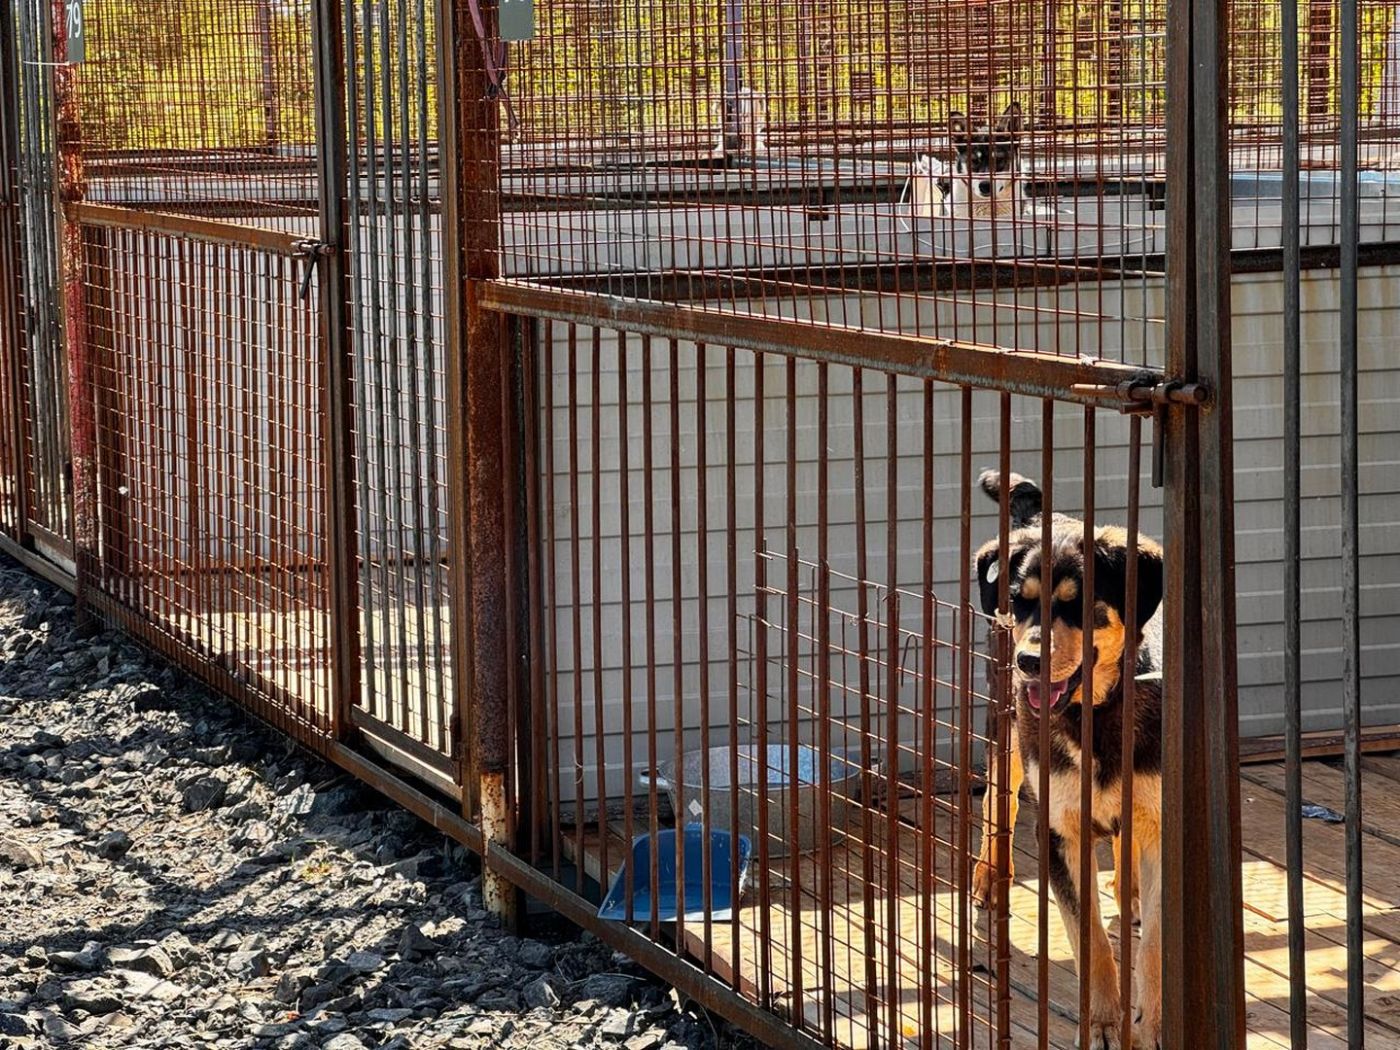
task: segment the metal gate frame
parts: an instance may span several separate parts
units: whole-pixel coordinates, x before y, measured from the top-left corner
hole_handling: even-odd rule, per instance
[[[768,319],[709,313],[677,306],[605,299],[499,280],[493,266],[495,202],[462,186],[497,185],[499,137],[487,79],[468,36],[451,170],[466,172],[453,191],[459,211],[452,225],[470,240],[452,256],[461,260],[455,323],[466,335],[467,389],[503,394],[468,399],[468,470],[472,472],[472,563],[511,566],[505,574],[473,577],[474,716],[470,749],[484,786],[505,775],[508,754],[498,731],[529,721],[531,691],[512,677],[514,661],[529,659],[493,631],[526,617],[539,600],[532,563],[508,558],[499,523],[507,509],[524,501],[517,489],[528,448],[503,472],[505,488],[482,497],[507,435],[530,435],[520,397],[511,398],[503,362],[519,355],[508,332],[529,319],[569,322],[851,365],[863,364],[992,390],[1154,412],[1164,467],[1170,558],[1166,612],[1163,809],[1163,1008],[1169,1046],[1233,1048],[1244,1044],[1244,1010],[1236,680],[1231,401],[1226,4],[1221,0],[1171,0],[1168,17],[1169,140],[1168,360],[1162,375],[1101,362],[1087,363],[862,332],[858,355],[839,332]],[[527,824],[495,828],[482,810],[487,864],[497,857],[517,876],[530,864],[514,843],[532,831]],[[549,898],[597,934],[612,932],[571,892],[555,885]],[[752,1016],[751,1007],[724,986],[704,977],[721,1012]],[[512,809],[531,795],[529,763],[520,762],[510,782]],[[456,27],[467,25],[468,0],[447,3]],[[784,1044],[800,1038],[786,1029]]]
[[[1170,355],[1165,373],[889,336],[865,336],[858,356],[832,330],[637,302],[618,302],[499,281],[500,121],[486,61],[474,33],[474,0],[438,0],[442,138],[447,331],[452,415],[466,424],[452,429],[450,500],[457,616],[458,799],[446,804],[358,752],[350,709],[360,689],[348,299],[343,14],[340,0],[317,0],[314,9],[320,178],[319,239],[305,247],[317,266],[329,404],[328,472],[333,718],[328,739],[305,741],[482,854],[489,874],[487,902],[507,918],[517,912],[516,890],[533,894],[773,1044],[816,1045],[722,984],[633,931],[598,923],[591,906],[532,866],[520,845],[534,828],[532,766],[522,758],[537,710],[527,638],[540,601],[527,533],[527,465],[533,455],[522,347],[532,318],[594,323],[835,363],[875,365],[899,373],[1011,393],[1156,412],[1165,462],[1173,572],[1168,588],[1166,771],[1164,1005],[1172,1045],[1234,1047],[1244,1035],[1235,679],[1225,76],[1223,0],[1172,0],[1169,19],[1172,221],[1168,258]],[[161,640],[128,617],[129,626],[222,689],[231,683],[189,651]],[[92,568],[79,559],[78,587],[96,610],[121,615],[108,600],[84,590]],[[74,390],[87,390],[86,336],[79,336]],[[20,535],[2,544],[33,566]],[[98,485],[91,463],[78,470],[80,488]],[[79,545],[95,555],[95,533],[80,532]],[[79,414],[72,424],[80,432],[96,425]],[[489,34],[497,5],[483,4]],[[5,332],[15,331],[13,312],[6,309]]]
[[[1165,1028],[1172,1047],[1242,1046],[1244,1022],[1235,632],[1231,402],[1226,4],[1221,0],[1172,0],[1169,9],[1169,140],[1168,361],[1163,376],[1102,364],[1089,365],[862,333],[860,355],[853,354],[840,334],[772,320],[709,314],[674,306],[608,301],[496,281],[488,266],[465,267],[460,313],[467,318],[469,378],[501,388],[493,348],[508,354],[510,345],[485,314],[592,324],[716,345],[737,345],[819,360],[888,367],[911,374],[1043,397],[1150,404],[1157,418],[1165,470],[1168,548],[1172,553],[1166,613],[1164,747],[1163,1003]],[[471,101],[458,126],[458,133],[498,146],[492,116]],[[476,634],[478,682],[506,687],[506,667],[488,674],[481,655],[506,651]],[[494,697],[475,697],[490,724],[506,725],[512,714]],[[510,834],[486,831],[487,854],[511,851]],[[501,432],[492,404],[485,436]],[[474,554],[499,556],[503,547],[477,545]],[[485,97],[480,69],[471,100]],[[540,600],[535,593],[516,598],[516,607]],[[523,418],[504,430],[528,434]],[[480,162],[482,174],[495,175],[490,158]],[[526,714],[517,688],[515,716]],[[478,338],[492,341],[484,350],[472,345]]]

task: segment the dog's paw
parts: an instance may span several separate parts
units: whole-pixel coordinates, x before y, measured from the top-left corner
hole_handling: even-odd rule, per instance
[[[995,908],[997,901],[997,871],[995,866],[988,861],[979,859],[974,866],[971,891],[971,896],[974,906],[980,910]],[[1014,868],[1008,864],[1008,878],[1014,878]]]
[[[1123,1017],[1122,1010],[1117,996],[1105,988],[1095,998],[1091,1005],[1089,1021],[1089,1050],[1118,1050],[1121,1046],[1121,1033]],[[1076,1046],[1083,1048],[1080,1040],[1082,1033],[1076,1039]]]
[[[1134,1027],[1133,1043],[1135,1050],[1160,1050],[1162,1043],[1162,1028],[1160,1016],[1152,1020],[1140,1016]]]
[[[1121,1046],[1120,1029],[1120,1022],[1116,1019],[1091,1020],[1089,1030],[1090,1039],[1087,1050],[1120,1050]],[[1076,1036],[1075,1046],[1084,1050],[1080,1037]]]

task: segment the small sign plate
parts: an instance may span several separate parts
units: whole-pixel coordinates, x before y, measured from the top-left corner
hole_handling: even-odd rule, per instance
[[[70,64],[82,63],[85,58],[85,26],[83,6],[83,0],[64,0],[66,39],[66,62]]]
[[[524,41],[533,39],[535,32],[535,19],[534,0],[499,0],[498,12],[499,38],[504,41]]]

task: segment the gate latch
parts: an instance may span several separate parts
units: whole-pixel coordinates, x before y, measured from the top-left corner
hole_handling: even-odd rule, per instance
[[[1168,405],[1179,404],[1200,409],[1210,403],[1210,389],[1202,383],[1165,379],[1145,373],[1141,378],[1132,378],[1112,385],[1076,384],[1072,389],[1077,394],[1114,405],[1123,413],[1151,415],[1153,419],[1152,482],[1154,488],[1162,488],[1164,471],[1163,433]]]
[[[300,288],[300,298],[305,300],[309,297],[311,284],[317,265],[322,258],[330,255],[336,250],[332,243],[310,239],[294,241],[293,247],[297,254],[303,257],[306,261],[305,273]]]

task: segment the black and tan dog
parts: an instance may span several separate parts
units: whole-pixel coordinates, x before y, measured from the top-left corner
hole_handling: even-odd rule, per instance
[[[1049,763],[1050,884],[1075,951],[1078,971],[1090,984],[1092,1047],[1117,1048],[1122,1010],[1117,969],[1097,904],[1097,868],[1080,872],[1082,836],[1112,837],[1118,867],[1122,777],[1122,730],[1125,711],[1122,666],[1129,640],[1126,625],[1127,532],[1119,527],[1095,528],[1093,543],[1092,814],[1081,816],[1081,721],[1084,699],[1084,568],[1087,557],[1083,522],[1056,514],[1051,521],[1051,608],[1049,624],[1042,622],[1042,495],[1036,483],[1010,474],[1011,528],[1007,566],[1014,651],[1011,667],[1014,729],[1011,735],[1009,828],[999,835],[992,790],[984,798],[982,849],[974,875],[974,898],[983,906],[990,899],[1002,848],[1009,851],[1022,782],[1038,794],[1042,761]],[[1160,545],[1146,537],[1138,537],[1135,623],[1140,624],[1134,693],[1133,813],[1134,903],[1143,927],[1136,961],[1138,1020],[1136,1045],[1150,1049],[1160,1042],[1161,641],[1155,617],[1163,592],[1163,557]],[[999,596],[999,542],[993,539],[978,552],[975,566],[983,611],[996,616]],[[1080,909],[1089,911],[1089,959],[1079,958]],[[1049,631],[1050,692],[1042,694],[1042,638]],[[987,471],[980,484],[991,498],[1000,499],[1001,476]],[[1049,721],[1050,753],[1041,755],[1041,719]],[[1125,887],[1115,884],[1121,906]]]

